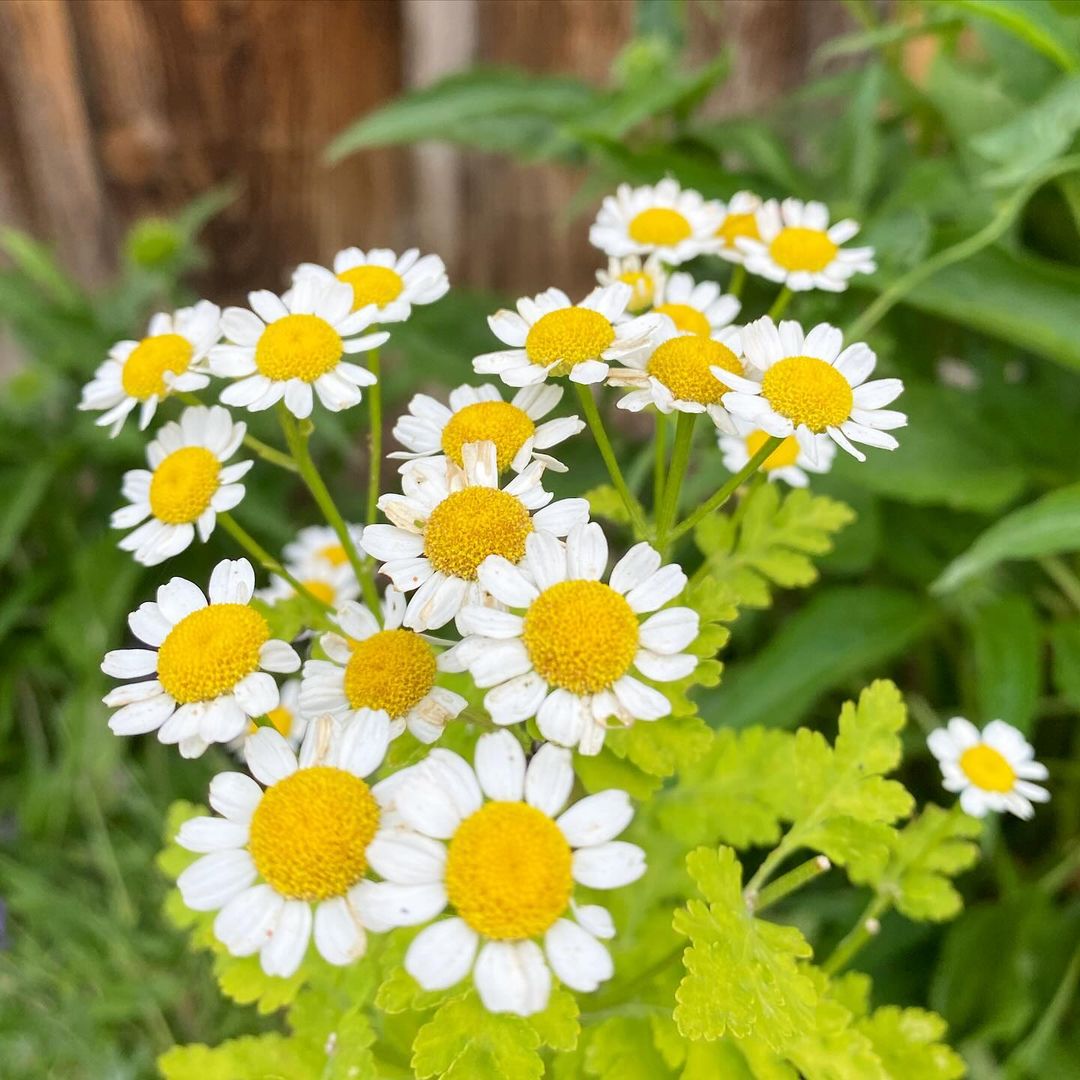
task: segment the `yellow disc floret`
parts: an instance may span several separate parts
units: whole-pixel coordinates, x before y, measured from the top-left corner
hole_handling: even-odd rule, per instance
[[[627,309],[632,312],[638,312],[648,307],[652,303],[655,290],[655,282],[653,277],[649,272],[628,270],[623,272],[619,275],[619,281],[630,286],[632,290],[632,296]]]
[[[346,666],[344,678],[345,695],[351,707],[384,710],[392,720],[402,717],[417,705],[432,689],[436,674],[436,661],[430,645],[419,635],[408,629],[386,629],[354,644],[352,654]]]
[[[796,463],[800,450],[797,440],[794,436],[787,436],[766,459],[761,467],[767,471],[790,466]],[[748,457],[753,457],[762,447],[770,437],[765,431],[754,431],[746,437],[745,444]]]
[[[309,593],[325,603],[332,606],[335,598],[335,592],[334,587],[331,583],[321,579],[307,579],[301,583]]]
[[[442,448],[444,453],[459,466],[463,466],[462,448],[466,444],[483,441],[492,441],[496,447],[498,468],[500,472],[509,468],[512,461],[525,442],[535,434],[535,424],[521,408],[503,401],[485,401],[468,405],[455,413],[445,427],[442,436]]]
[[[153,396],[164,396],[168,390],[164,377],[166,373],[177,375],[183,374],[190,365],[194,350],[192,344],[181,335],[170,333],[142,339],[124,362],[121,374],[121,381],[124,393],[143,402]]]
[[[574,365],[589,360],[597,359],[615,341],[615,332],[610,321],[598,312],[576,306],[547,313],[535,322],[528,332],[525,345],[526,354],[532,363],[546,367],[558,363],[551,374],[566,375]]]
[[[1014,769],[1000,752],[985,743],[980,743],[962,752],[959,761],[960,768],[975,786],[985,791],[1004,793],[1011,791],[1017,778]]]
[[[338,279],[352,287],[354,299],[353,310],[358,310],[372,304],[382,308],[398,298],[404,289],[404,281],[396,271],[390,268],[376,265],[364,265],[345,270],[337,275]]]
[[[168,455],[154,470],[149,489],[149,501],[152,514],[157,519],[168,524],[194,523],[208,507],[219,485],[220,463],[213,453],[203,447],[193,446],[179,449]]]
[[[766,371],[762,383],[762,395],[778,414],[791,420],[796,426],[804,425],[816,433],[821,433],[831,426],[838,426],[849,418],[853,404],[852,387],[842,373],[829,363],[819,358],[799,355],[780,360]]]
[[[319,901],[343,895],[363,877],[367,866],[366,851],[378,828],[380,809],[366,782],[351,773],[328,765],[300,769],[266,789],[250,823],[249,850],[258,872],[277,893],[294,900]]]
[[[345,564],[348,560],[348,556],[343,546],[340,543],[336,544],[330,544],[318,550],[318,555],[333,566],[337,567]]]
[[[742,374],[742,365],[731,349],[717,341],[694,334],[673,338],[659,346],[651,356],[646,366],[647,372],[665,386],[677,400],[707,405],[719,404],[723,396],[730,389],[711,374],[710,367],[716,366],[736,374]]]
[[[452,493],[435,507],[428,520],[425,530],[425,554],[437,571],[469,580],[476,580],[478,566],[490,555],[500,555],[516,564],[524,556],[526,538],[534,530],[529,513],[516,497],[497,489],[475,486]]]
[[[656,306],[655,311],[668,316],[680,331],[707,337],[711,334],[711,325],[703,313],[687,304],[675,303],[668,303]]]
[[[756,215],[752,213],[742,213],[740,214],[728,214],[716,232],[716,236],[722,240],[725,248],[736,248],[736,239],[742,237],[760,240],[760,234],[757,223]]]
[[[571,848],[556,823],[541,811],[523,802],[489,802],[462,822],[449,843],[445,875],[447,895],[461,917],[474,930],[485,937],[497,940],[521,940],[543,934],[567,909],[572,889]]]
[[[783,228],[771,243],[769,249],[771,256],[778,265],[789,271],[821,272],[835,259],[839,247],[823,231],[798,227]]]
[[[266,717],[272,727],[278,731],[282,736],[287,738],[292,730],[294,719],[292,711],[283,705],[279,705],[266,713]],[[249,733],[253,733],[259,729],[253,722]]]
[[[669,208],[653,207],[638,213],[630,222],[628,231],[631,239],[639,244],[658,247],[674,245],[692,236],[691,225],[684,215],[677,211]]]
[[[261,614],[245,604],[225,603],[210,605],[190,613],[173,626],[160,646],[158,657],[158,677],[165,691],[180,704],[210,700],[232,691],[241,680],[259,668],[259,652],[270,636],[269,626]]]
[[[310,383],[332,370],[342,358],[344,351],[341,338],[330,324],[320,317],[310,314],[290,314],[267,326],[258,340],[255,352],[255,362],[260,373],[270,379],[280,381],[299,379]]]
[[[525,615],[522,639],[534,668],[548,683],[578,694],[596,693],[608,687],[629,670],[638,649],[639,627],[637,617],[624,597],[606,584],[591,580],[570,580],[551,585],[531,605]]]

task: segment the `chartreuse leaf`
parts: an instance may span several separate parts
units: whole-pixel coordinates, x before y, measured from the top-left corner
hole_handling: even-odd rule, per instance
[[[705,900],[693,899],[675,912],[673,927],[692,941],[683,958],[687,972],[676,991],[675,1019],[683,1036],[692,1039],[715,1039],[728,1033],[738,1038],[751,1034],[778,1051],[799,1031],[814,1023],[817,994],[814,984],[800,968],[797,961],[808,958],[813,952],[799,930],[754,918],[743,899],[741,867],[732,848],[722,847],[718,849],[698,848],[687,857],[687,866]]]
[[[585,1071],[587,1075],[605,1080],[653,1080],[670,1074],[664,1059],[657,1047],[650,1026],[635,1017],[617,1016],[603,1021],[592,1031],[585,1057]]]
[[[857,1022],[857,1028],[868,1039],[884,1068],[885,1077],[907,1080],[954,1080],[965,1075],[966,1067],[959,1055],[941,1041],[947,1029],[945,1021],[935,1013],[918,1008],[904,1008],[886,1006],[876,1010],[872,1015]]]
[[[272,1033],[259,1036],[248,1036],[229,1040],[213,1048],[200,1044],[173,1047],[158,1058],[158,1067],[165,1080],[247,1080],[257,1078],[272,1077],[276,1080],[307,1080],[320,1074],[320,1064],[310,1056],[309,1048],[301,1047],[281,1034]]]
[[[716,514],[702,520],[694,531],[695,541],[706,558],[710,576],[718,582],[730,587],[733,601],[741,606],[766,607],[771,601],[771,587],[787,588],[804,587],[816,581],[819,575],[810,556],[821,556],[832,550],[832,535],[855,519],[854,513],[845,503],[798,488],[782,495],[778,485],[762,484],[745,497],[737,515],[728,516]]]
[[[630,518],[624,502],[612,485],[601,485],[587,491],[584,496],[589,503],[590,512],[593,517],[601,517],[616,524],[626,526],[630,525]]]

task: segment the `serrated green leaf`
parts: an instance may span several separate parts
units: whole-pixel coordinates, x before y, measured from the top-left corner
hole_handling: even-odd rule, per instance
[[[1023,596],[1014,595],[1001,598],[978,609],[973,620],[973,654],[980,714],[988,719],[1000,717],[1026,734],[1030,730],[1041,686],[1043,633],[1032,604]]]
[[[817,994],[813,983],[800,969],[797,961],[810,957],[812,949],[797,929],[754,918],[743,899],[741,867],[732,848],[715,849],[698,848],[687,857],[687,866],[706,901],[694,899],[674,913],[674,928],[691,939],[691,945],[683,954],[687,973],[677,987],[675,1017],[682,1035],[692,1039],[715,1039],[727,1033],[739,1038],[752,1034],[777,1051],[797,1032],[813,1023]]]
[[[598,1077],[602,1080],[652,1080],[670,1075],[667,1065],[654,1043],[651,1028],[639,1019],[628,1017],[613,1017],[602,1022],[592,1031],[585,1057],[585,1071],[588,1076]]]
[[[868,1038],[888,1077],[906,1080],[954,1080],[965,1075],[966,1070],[962,1057],[941,1041],[945,1034],[947,1025],[937,1014],[922,1009],[888,1006],[877,1009],[870,1017],[857,1021],[857,1029]]]
[[[201,1044],[174,1047],[158,1058],[158,1066],[165,1080],[261,1080],[272,1077],[276,1080],[308,1080],[318,1073],[320,1063],[313,1061],[308,1050],[300,1047],[282,1035],[270,1033],[259,1036],[247,1036],[227,1041],[214,1048]]]
[[[664,777],[670,776],[707,752],[713,738],[712,730],[698,716],[671,716],[650,722],[637,721],[631,728],[609,731],[606,741],[615,755],[626,758],[641,770],[653,776]]]
[[[309,964],[306,960],[293,975],[287,978],[268,975],[263,971],[258,955],[243,957],[232,956],[219,945],[214,960],[214,973],[223,994],[241,1005],[254,1004],[260,1014],[269,1014],[291,1003],[304,985],[310,974]]]
[[[630,518],[624,502],[614,487],[610,485],[600,485],[585,492],[584,496],[589,503],[591,516],[600,517],[619,525],[626,526],[630,525]]]
[[[527,1018],[530,1025],[536,1032],[543,1044],[561,1053],[571,1052],[576,1048],[581,1030],[580,1011],[575,995],[561,986],[552,991],[547,1007],[542,1012],[531,1015]]]

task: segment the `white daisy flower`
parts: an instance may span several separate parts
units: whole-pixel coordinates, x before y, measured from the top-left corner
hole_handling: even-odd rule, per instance
[[[371,844],[369,861],[385,881],[366,890],[361,902],[368,921],[390,926],[429,923],[413,940],[405,954],[405,968],[425,990],[448,989],[470,975],[486,1009],[529,1016],[546,1008],[554,975],[569,989],[591,993],[613,975],[613,963],[603,941],[614,937],[614,923],[604,906],[574,901],[575,884],[591,889],[614,889],[638,880],[646,870],[644,852],[636,845],[614,839],[629,825],[634,811],[626,792],[614,788],[586,797],[564,810],[574,782],[571,752],[547,743],[527,763],[521,745],[508,731],[484,734],[476,744],[474,768],[454,752],[438,749],[404,773],[396,806],[409,829]],[[449,918],[431,921],[449,905],[454,910]]]
[[[301,701],[304,711],[312,715],[324,713],[361,720],[375,714],[387,717],[391,740],[408,729],[420,742],[431,743],[438,739],[448,721],[457,717],[468,703],[458,694],[435,684],[443,667],[442,658],[422,635],[401,626],[407,606],[402,594],[390,587],[383,600],[384,622],[382,629],[370,610],[358,602],[344,605],[337,613],[334,620],[342,633],[325,633],[319,641],[329,660],[308,659],[304,667]]]
[[[381,763],[388,744],[386,717],[372,716],[367,723],[353,723],[340,729],[327,717],[312,722],[298,757],[279,732],[264,727],[246,741],[245,756],[253,777],[237,772],[221,773],[210,783],[209,802],[222,816],[197,817],[182,824],[176,841],[188,850],[205,854],[180,874],[177,883],[185,905],[196,911],[219,911],[213,926],[215,935],[235,957],[258,954],[264,973],[288,978],[298,970],[312,938],[319,954],[333,965],[347,965],[365,954],[367,922],[362,912],[361,895],[373,883],[365,880],[372,845],[395,830],[382,809],[379,786],[372,788],[365,780]]]
[[[565,392],[562,386],[546,383],[520,388],[510,402],[504,402],[497,388],[489,384],[478,387],[462,385],[449,393],[449,408],[426,394],[416,394],[410,402],[407,413],[400,417],[393,430],[394,437],[408,450],[390,453],[388,457],[409,460],[443,453],[459,467],[463,466],[462,448],[469,443],[488,440],[495,443],[500,474],[510,468],[519,473],[534,459],[553,471],[566,472],[566,466],[543,452],[583,430],[585,423],[577,416],[555,418],[542,424],[536,423],[557,406]]]
[[[445,458],[423,459],[412,462],[402,474],[403,495],[382,495],[377,505],[393,524],[368,526],[363,534],[366,551],[383,562],[381,569],[401,592],[412,592],[402,625],[419,632],[440,627],[454,619],[463,605],[484,603],[485,596],[477,580],[478,567],[489,555],[499,555],[512,565],[524,558],[526,538],[538,530],[560,537],[588,517],[588,501],[580,498],[552,502],[552,495],[540,485],[544,465],[534,461],[500,490],[498,483],[497,451],[494,442],[465,443],[462,469]]]
[[[159,402],[173,392],[199,390],[209,383],[204,363],[210,350],[220,339],[220,307],[204,300],[191,307],[178,310],[174,314],[157,313],[150,321],[146,337],[139,341],[127,340],[119,342],[110,349],[107,360],[99,367],[90,383],[83,387],[79,410],[103,412],[95,423],[110,428],[110,437],[118,434],[130,412],[139,407],[139,429],[146,429],[153,417]]]
[[[116,735],[134,735],[157,731],[161,743],[178,745],[183,757],[198,757],[210,743],[226,743],[243,733],[249,719],[264,715],[279,705],[279,690],[270,672],[289,673],[299,670],[301,660],[289,643],[271,638],[267,620],[249,604],[254,591],[254,572],[247,559],[221,561],[213,570],[209,584],[209,603],[199,586],[177,576],[157,590],[156,602],[145,602],[129,616],[129,625],[135,636],[149,647],[107,652],[101,670],[115,678],[144,680],[115,688],[103,699],[106,706],[119,708],[108,721]]]
[[[443,259],[433,254],[421,256],[418,249],[410,249],[399,255],[388,249],[372,249],[367,252],[352,246],[337,253],[333,261],[333,270],[314,264],[301,264],[294,273],[294,284],[306,276],[325,281],[338,281],[349,285],[353,291],[352,309],[356,312],[373,304],[378,311],[372,321],[382,324],[401,322],[409,318],[413,306],[433,303],[449,292],[449,284]]]
[[[285,568],[300,582],[308,592],[332,608],[336,608],[357,598],[361,590],[351,565],[333,567],[319,561],[305,566],[286,564]],[[298,593],[288,581],[277,575],[271,575],[269,585],[255,594],[259,599],[271,605],[292,599]]]
[[[855,343],[844,348],[840,329],[821,323],[805,334],[798,321],[782,321],[778,328],[767,315],[743,328],[742,341],[747,370],[742,376],[722,367],[712,367],[712,373],[733,390],[722,397],[723,406],[737,419],[779,437],[795,436],[808,459],[816,462],[818,441],[812,436],[825,434],[860,462],[866,456],[853,446],[853,442],[891,450],[899,444],[887,431],[907,425],[906,414],[884,408],[903,391],[903,382],[895,377],[865,382],[876,365],[876,354],[864,343]]]
[[[480,565],[480,585],[511,611],[478,606],[465,606],[458,618],[459,630],[468,636],[452,650],[450,661],[468,669],[478,687],[489,690],[483,701],[494,722],[506,726],[535,717],[543,738],[589,755],[599,753],[609,722],[621,727],[670,715],[671,704],[667,697],[632,674],[633,669],[655,683],[683,679],[695,669],[699,659],[682,651],[698,636],[699,615],[688,607],[661,608],[682,592],[687,577],[675,563],[661,567],[661,557],[648,543],[639,543],[616,563],[606,584],[602,581],[608,561],[608,544],[598,523],[576,525],[563,545],[544,533],[528,536],[525,559],[518,568],[496,555]],[[640,615],[657,612],[641,623]]]
[[[825,204],[789,198],[780,203],[769,199],[756,214],[760,239],[744,235],[735,240],[747,271],[783,284],[793,291],[820,289],[836,292],[845,290],[849,280],[855,273],[874,273],[876,266],[872,247],[846,248],[840,246],[857,234],[860,225],[849,218],[829,226],[829,213]]]
[[[266,712],[266,718],[272,728],[285,738],[290,747],[295,750],[300,746],[308,727],[308,717],[301,711],[299,702],[301,679],[293,678],[281,683],[278,706]],[[228,748],[242,758],[244,746],[249,738],[262,729],[252,720],[243,734],[229,743]]]
[[[742,304],[736,297],[723,294],[719,284],[709,281],[696,283],[689,273],[677,272],[670,275],[654,298],[654,311],[668,316],[680,332],[694,334],[705,337],[718,337],[721,331],[729,327],[739,313]]]
[[[1034,814],[1033,802],[1048,802],[1051,794],[1033,781],[1047,780],[1049,770],[1034,759],[1034,749],[1017,729],[1001,720],[993,720],[981,731],[963,717],[953,717],[947,725],[932,732],[927,739],[928,746],[940,765],[946,790],[960,793],[960,807],[973,817],[983,817],[989,812],[1009,812],[1023,819],[1030,819]]]
[[[716,253],[726,260],[735,263],[742,263],[745,258],[744,252],[740,250],[737,241],[741,238],[760,240],[757,215],[762,205],[762,199],[757,195],[747,191],[740,191],[735,193],[729,201],[725,202],[718,200],[714,203],[722,218],[714,236],[719,243]]]
[[[730,433],[736,429],[722,401],[729,388],[712,373],[718,365],[740,376],[744,371],[740,330],[730,326],[717,330],[713,337],[678,331],[669,323],[652,352],[637,356],[624,367],[611,369],[608,385],[630,387],[632,391],[617,402],[619,408],[636,412],[653,405],[666,415],[674,411],[693,413],[707,412],[719,429]]]
[[[331,526],[307,526],[300,530],[293,541],[284,546],[283,559],[288,569],[306,573],[310,570],[336,569],[345,566],[350,566],[349,557],[336,532]],[[362,538],[363,528],[359,525],[348,525],[349,534],[358,553],[363,556]]]
[[[221,392],[221,402],[261,412],[283,399],[289,412],[303,420],[313,411],[313,391],[328,410],[337,412],[360,403],[361,387],[373,384],[377,378],[365,368],[344,359],[349,355],[370,350],[384,343],[389,335],[383,331],[356,337],[376,320],[375,308],[352,311],[352,291],[346,284],[308,276],[298,281],[284,298],[264,289],[248,294],[251,310],[237,307],[226,308],[221,320],[222,330],[230,344],[218,345],[210,351],[210,370],[215,375],[236,380]]]
[[[783,481],[793,487],[806,487],[809,483],[808,473],[824,474],[829,472],[835,457],[835,444],[826,435],[815,435],[816,456],[813,461],[802,449],[794,436],[788,436],[766,459],[760,468],[769,481]],[[762,447],[769,437],[766,432],[739,424],[742,434],[733,435],[721,433],[717,442],[723,456],[724,467],[733,475],[739,472]]]
[[[578,305],[573,305],[565,293],[553,287],[531,299],[519,298],[516,312],[501,310],[487,320],[494,334],[512,348],[475,357],[472,365],[478,374],[496,374],[509,386],[526,386],[542,382],[548,377],[568,375],[572,382],[587,384],[600,382],[606,377],[611,361],[625,361],[651,349],[656,335],[666,322],[662,316],[650,313],[623,322],[633,291],[628,284],[620,283],[595,289]]]
[[[611,257],[606,269],[598,269],[596,273],[598,284],[602,286],[609,286],[620,282],[631,286],[632,294],[627,309],[631,313],[636,314],[651,307],[667,276],[662,261],[654,255],[644,260],[638,255],[629,255],[621,258]]]
[[[610,256],[643,255],[653,254],[669,265],[677,265],[716,248],[715,235],[722,219],[717,204],[708,202],[695,190],[682,190],[674,179],[666,178],[654,186],[631,187],[627,184],[620,185],[615,194],[606,196],[589,234],[590,243]]]
[[[251,460],[225,464],[242,443],[246,430],[245,423],[234,423],[228,410],[220,406],[200,407],[186,408],[178,421],[166,423],[145,451],[150,469],[129,470],[123,477],[122,492],[129,504],[113,512],[109,524],[118,530],[140,525],[119,542],[120,549],[133,552],[136,561],[148,566],[156,565],[188,548],[197,534],[204,543],[214,531],[217,514],[231,510],[244,498],[245,488],[239,481],[254,464]]]

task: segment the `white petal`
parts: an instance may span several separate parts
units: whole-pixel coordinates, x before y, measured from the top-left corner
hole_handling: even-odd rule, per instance
[[[441,881],[443,877],[446,857],[446,846],[441,842],[403,828],[382,829],[368,846],[367,857],[369,864],[381,877],[398,884],[428,884]]]
[[[489,691],[484,697],[484,706],[497,724],[510,724],[520,722],[535,716],[548,693],[548,685],[542,677],[535,672],[530,672],[507,681]]]
[[[295,772],[297,768],[297,760],[295,754],[283,736],[272,728],[266,727],[260,729],[246,740],[244,746],[245,759],[251,772],[257,780],[265,786],[270,786]]]
[[[256,875],[255,866],[249,854],[243,850],[216,851],[204,856],[183,871],[176,881],[186,905],[194,911],[210,911],[221,907],[229,900],[254,882]]]
[[[636,845],[621,841],[611,841],[604,844],[575,851],[573,857],[573,874],[575,881],[588,887],[600,889],[616,888],[630,883],[641,877],[646,869],[644,852]]]
[[[447,989],[464,979],[472,967],[478,944],[478,935],[461,918],[451,918],[434,923],[421,931],[409,946],[404,959],[405,969],[427,990]]]
[[[510,942],[489,941],[481,948],[474,970],[474,982],[485,1008],[492,1012],[505,1012],[526,1016],[542,1011],[546,1007],[550,994],[551,976],[539,946],[533,941]]]
[[[662,561],[659,553],[646,542],[641,542],[630,549],[613,567],[609,580],[610,586],[618,592],[624,594],[649,578],[659,569]]]
[[[585,732],[586,718],[582,700],[575,694],[560,687],[552,690],[537,712],[537,723],[541,733],[546,738],[562,746],[577,746]]]
[[[614,839],[629,825],[634,812],[627,792],[615,789],[610,789],[586,797],[572,806],[560,816],[557,823],[571,846],[577,848],[599,844]]]
[[[227,902],[218,914],[214,922],[214,934],[234,956],[248,956],[260,950],[269,941],[286,900],[265,883],[248,888]]]
[[[555,975],[568,987],[579,992],[591,992],[613,975],[614,966],[608,950],[582,927],[566,919],[559,919],[545,934],[545,951]]]
[[[654,611],[676,597],[685,587],[687,579],[681,568],[674,563],[662,567],[643,582],[630,590],[626,595],[626,600],[635,612],[641,613]]]
[[[540,747],[528,765],[525,780],[525,799],[528,804],[552,817],[559,813],[568,798],[574,782],[572,755],[569,750],[547,743]]]
[[[525,755],[520,742],[507,730],[484,734],[477,742],[474,757],[475,772],[481,788],[488,798],[493,800],[513,802],[522,801],[526,766]]]
[[[246,844],[248,837],[248,828],[246,823],[240,823],[223,818],[202,816],[190,819],[182,824],[176,838],[177,842],[189,851],[203,853],[240,848]]]
[[[266,974],[287,978],[294,974],[301,964],[310,940],[313,918],[310,904],[303,901],[286,901],[280,914],[270,940],[260,953],[261,966]]]
[[[365,881],[354,891],[357,904],[367,927],[377,931],[392,927],[416,925],[431,920],[445,908],[447,899],[442,882],[416,885],[405,885],[389,882],[376,882]]]
[[[699,629],[699,617],[691,608],[677,607],[662,610],[652,615],[641,624],[639,635],[640,644],[651,651],[665,655],[672,655],[682,651],[697,637]]]
[[[251,598],[254,592],[255,580],[254,571],[248,559],[241,558],[236,560],[224,560],[215,566],[210,579],[208,592],[211,603],[229,603],[246,604]]]
[[[250,776],[236,771],[217,774],[211,781],[209,789],[209,801],[212,808],[230,820],[242,823],[248,822],[262,797],[262,789]]]
[[[314,915],[314,939],[317,950],[328,962],[340,966],[348,965],[363,956],[366,948],[366,934],[358,913],[350,903],[348,897],[334,897],[319,904]]]

